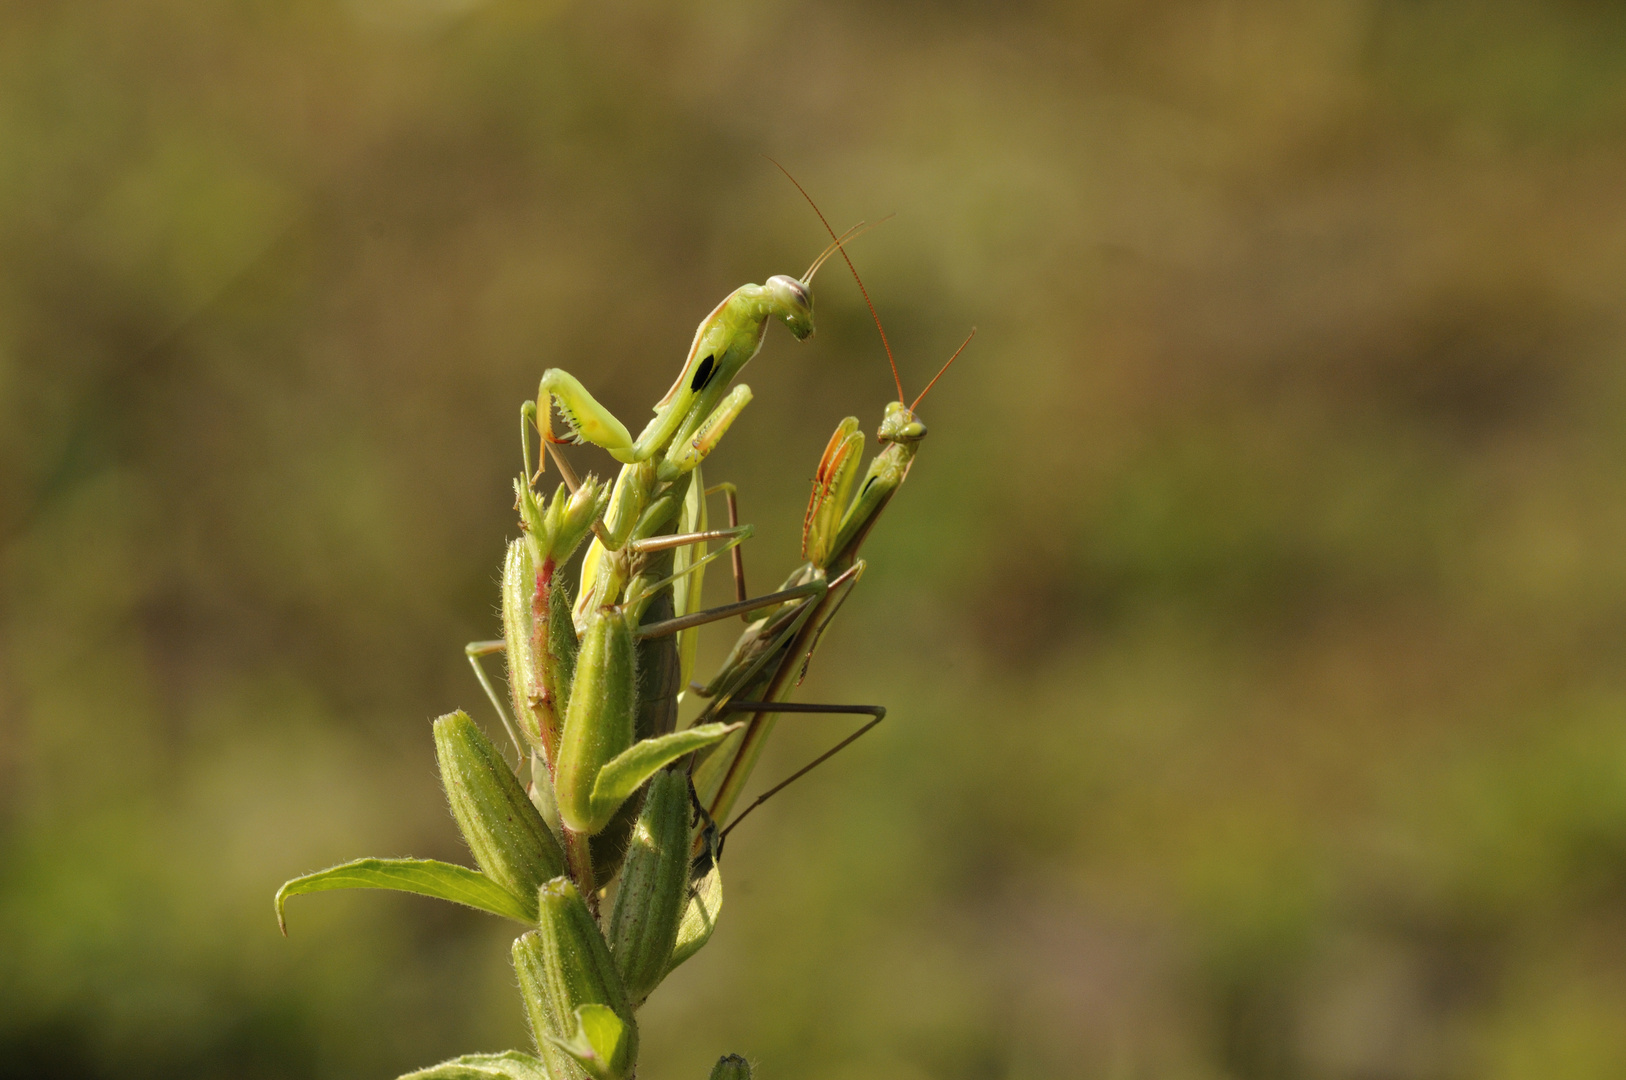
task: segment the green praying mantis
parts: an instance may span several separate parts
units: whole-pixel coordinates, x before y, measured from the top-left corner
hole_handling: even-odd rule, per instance
[[[865,569],[857,551],[907,476],[926,428],[914,411],[970,340],[969,336],[915,400],[907,406],[885,328],[844,245],[863,225],[838,237],[809,195],[797,185],[833,239],[795,290],[780,284],[777,294],[792,293],[793,305],[776,312],[764,300],[768,287],[746,286],[724,301],[700,327],[680,378],[659,408],[688,408],[689,418],[675,430],[708,434],[691,437],[690,455],[665,454],[675,480],[692,472],[733,418],[730,401],[750,393],[739,387],[719,406],[701,395],[685,405],[682,386],[700,387],[709,374],[706,359],[724,341],[751,338],[751,348],[727,346],[747,361],[760,343],[767,312],[780,314],[798,337],[811,332],[811,295],[805,284],[831,252],[840,252],[871,311],[898,388],[898,399],[887,406],[876,437],[882,446],[855,492],[852,487],[865,442],[855,417],[846,417],[829,442],[818,466],[803,529],[804,564],[774,594],[747,599],[738,544],[750,531],[739,524],[733,493],[729,488],[730,530],[704,531],[704,489],[698,514],[687,499],[684,525],[702,528],[667,538],[674,547],[726,537],[734,555],[737,603],[640,626],[647,641],[661,641],[674,627],[684,634],[703,622],[760,609],[767,613],[750,623],[716,677],[695,692],[712,701],[686,730],[666,735],[676,710],[676,689],[685,684],[691,663],[679,662],[683,681],[658,680],[644,701],[641,752],[663,764],[697,750],[705,759],[690,765],[699,808],[713,821],[724,820],[741,794],[780,712],[870,715],[870,722],[748,807],[745,814],[868,731],[886,715],[880,705],[784,704],[783,699],[799,682],[818,640]],[[629,645],[616,620],[594,614],[593,604],[628,582],[626,571],[614,571],[613,550],[628,535],[617,525],[594,541],[584,561],[576,618],[585,662],[591,648],[591,672],[610,660],[610,669],[621,669]],[[617,786],[596,807],[568,794],[585,788],[569,751],[555,780],[563,831],[602,832],[628,796]],[[621,427],[607,448],[618,458],[655,455],[660,443],[626,438]],[[653,585],[629,585],[629,603],[642,602],[654,589],[693,574],[722,550]],[[579,434],[588,408],[573,397],[564,410]],[[640,461],[624,464],[618,488],[645,466]],[[628,753],[627,727],[623,722],[614,749]],[[566,732],[604,731],[603,725],[569,724]],[[645,434],[672,424],[659,411]],[[720,330],[718,319],[744,322],[744,329]],[[673,665],[669,647],[656,670],[670,673]],[[551,372],[544,376],[544,387],[569,385]],[[748,723],[727,724],[724,716],[750,714]],[[625,695],[625,683],[610,679],[605,684]],[[604,431],[609,425],[596,417],[590,430]],[[655,719],[647,719],[651,700],[658,710]],[[650,516],[633,533],[648,532]],[[601,752],[588,765],[604,765]],[[626,707],[618,697],[612,713]]]
[[[964,342],[913,404],[906,405],[885,329],[844,246],[864,225],[838,236],[807,197],[833,240],[800,280],[780,276],[736,290],[698,328],[684,368],[637,441],[570,376],[553,368],[544,374],[538,398],[521,412],[526,473],[530,476],[529,431],[536,426],[550,452],[557,443],[546,420],[554,397],[577,439],[602,445],[624,463],[603,522],[584,560],[574,622],[581,649],[553,613],[563,609],[553,572],[569,551],[538,549],[547,542],[529,482],[516,484],[530,547],[515,542],[504,573],[505,641],[469,645],[470,660],[499,713],[507,717],[477,660],[486,651],[507,651],[514,711],[532,751],[533,792],[555,794],[546,811],[565,837],[574,875],[589,895],[604,871],[614,872],[638,806],[633,794],[653,772],[694,751],[717,750],[692,768],[699,807],[714,820],[724,820],[746,784],[779,712],[864,714],[872,722],[808,766],[812,768],[864,733],[886,714],[880,706],[781,704],[864,566],[857,551],[907,474],[926,429],[914,410],[962,350]],[[851,490],[865,442],[855,417],[842,421],[820,461],[802,535],[805,563],[779,591],[753,600],[745,596],[741,555],[734,549],[737,603],[704,611],[691,610],[703,566],[750,536],[750,526],[740,526],[731,488],[729,530],[706,530],[704,488],[689,481],[750,396],[744,385],[721,397],[727,382],[758,351],[768,318],[781,317],[799,339],[812,334],[811,278],[833,252],[842,254],[872,313],[899,391],[876,433],[883,446],[855,493]],[[769,612],[750,624],[717,676],[696,692],[712,701],[693,725],[674,732],[678,693],[692,667],[692,647],[670,641],[706,622],[758,610]],[[645,565],[646,554],[679,550],[722,539],[727,546],[670,574],[671,562]],[[576,502],[595,486],[575,480],[564,459],[554,455]],[[681,582],[684,594],[647,617],[653,596]],[[537,581],[527,613],[525,592],[535,572]],[[751,714],[746,723],[726,723],[723,716]],[[534,783],[543,767],[553,784]],[[760,796],[753,809],[785,785]]]
[[[697,757],[691,773],[698,799],[710,820],[726,821],[745,786],[780,713],[825,713],[867,715],[872,718],[855,732],[763,794],[720,831],[723,838],[751,811],[866,733],[886,716],[881,706],[789,703],[783,699],[801,682],[816,646],[866,567],[858,551],[908,475],[927,429],[914,410],[970,341],[969,335],[921,394],[907,406],[900,397],[886,406],[876,439],[882,446],[854,491],[854,481],[865,441],[855,417],[845,417],[830,439],[818,465],[803,526],[802,549],[805,562],[790,575],[775,596],[810,588],[810,595],[763,612],[746,627],[712,681],[693,690],[710,701],[693,723],[698,729],[732,714],[751,714],[752,720]]]
[[[779,713],[867,714],[873,718],[856,732],[767,792],[721,830],[721,838],[759,805],[877,725],[886,715],[882,706],[790,703],[783,699],[799,684],[818,642],[866,567],[858,549],[907,475],[927,427],[900,401],[888,404],[876,437],[884,448],[874,457],[856,493],[851,490],[865,442],[855,417],[846,418],[833,435],[821,459],[804,524],[802,549],[805,562],[788,577],[778,594],[811,589],[806,597],[779,605],[750,622],[711,682],[693,689],[709,701],[693,725],[701,729],[731,714],[750,714],[753,719],[732,732],[693,765],[692,776],[699,802],[713,821],[726,821],[752,772]]]

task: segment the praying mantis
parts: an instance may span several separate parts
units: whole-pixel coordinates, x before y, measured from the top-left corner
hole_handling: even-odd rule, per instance
[[[636,735],[657,745],[701,751],[704,759],[690,767],[699,807],[713,820],[724,820],[741,794],[780,712],[846,713],[872,716],[870,722],[785,782],[791,782],[866,732],[886,715],[883,707],[782,703],[864,566],[857,551],[908,474],[926,427],[914,410],[969,342],[969,336],[912,404],[907,405],[883,324],[844,246],[861,225],[838,237],[804,189],[792,178],[833,239],[794,290],[778,276],[774,287],[745,286],[723,302],[699,328],[682,372],[643,435],[634,441],[568,376],[550,370],[538,396],[557,392],[573,431],[590,442],[603,438],[614,457],[640,459],[624,463],[609,517],[583,562],[582,584],[575,610],[577,631],[605,627],[590,616],[594,606],[624,587],[630,605],[646,603],[650,592],[698,572],[717,552],[654,585],[642,584],[616,563],[616,551],[654,542],[647,535],[675,516],[643,509],[671,499],[658,485],[686,479],[725,431],[750,391],[742,386],[714,406],[721,389],[706,382],[718,371],[736,372],[759,346],[767,317],[778,314],[799,338],[811,333],[811,296],[806,284],[830,253],[840,251],[871,310],[898,388],[898,399],[887,406],[876,437],[882,445],[855,494],[851,489],[865,443],[856,418],[845,419],[830,440],[818,467],[803,530],[804,563],[775,594],[747,600],[739,551],[734,551],[737,603],[705,612],[672,612],[671,600],[651,625],[639,624],[645,640],[634,667],[647,674]],[[716,677],[695,691],[712,701],[685,731],[671,736],[677,689],[686,683],[691,662],[666,640],[672,627],[685,634],[701,623],[756,609],[772,609],[749,625]],[[703,488],[686,491],[680,532],[661,541],[664,551],[724,538],[732,548],[751,533],[739,523],[730,485],[730,529],[706,531]],[[613,866],[637,804],[628,801],[618,829],[583,805],[572,806],[563,823],[567,838],[575,826],[568,816],[588,825],[605,840],[591,854]],[[676,431],[662,463],[672,480],[648,477],[648,463],[662,448],[651,432]],[[516,715],[522,711],[522,677],[513,679]],[[591,663],[599,666],[607,654],[595,636]],[[629,507],[642,509],[646,517],[628,531]],[[526,403],[527,432],[543,406]],[[751,714],[750,722],[728,726],[723,716]],[[539,429],[550,450],[555,443],[544,419]],[[781,784],[759,797],[746,814],[786,785]],[[728,357],[725,367],[707,364],[718,352]],[[567,790],[577,779],[573,770],[562,779]],[[670,416],[686,409],[688,419],[676,423]],[[698,594],[698,584],[689,584],[685,598]],[[676,453],[684,438],[691,440],[684,454]],[[510,658],[520,652],[510,634]],[[718,328],[732,318],[740,326]]]
[[[855,493],[852,485],[865,442],[855,417],[845,417],[828,442],[816,472],[803,527],[802,550],[805,562],[787,578],[779,594],[812,587],[812,594],[769,611],[749,623],[711,683],[693,689],[710,702],[693,723],[699,728],[731,714],[751,714],[749,723],[700,755],[691,772],[698,800],[711,820],[725,821],[743,790],[780,712],[868,715],[871,719],[848,737],[764,793],[721,830],[719,840],[762,803],[873,728],[887,715],[882,706],[786,703],[783,698],[800,683],[820,639],[867,565],[858,556],[860,547],[908,475],[927,429],[914,410],[970,341],[969,335],[915,401],[905,406],[899,381],[899,399],[887,405],[876,436],[883,448],[875,455]]]

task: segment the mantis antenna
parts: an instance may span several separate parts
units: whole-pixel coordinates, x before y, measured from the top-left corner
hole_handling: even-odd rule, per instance
[[[903,402],[904,394],[896,363],[881,321],[862,281],[839,238],[812,198],[790,172],[778,161],[769,156],[768,160],[784,173],[791,182],[810,204],[832,238],[854,277],[876,324],[882,340],[894,378],[898,393],[899,402]]]
[[[883,325],[860,276],[845,250],[846,243],[874,227],[862,221],[838,237],[812,198],[790,172],[778,161],[770,157],[769,161],[779,168],[810,204],[832,238],[832,242],[818,257],[802,280],[811,281],[812,276],[833,252],[840,251],[850,270],[871,313],[882,341],[894,378],[900,404],[904,401],[904,393],[895,360]],[[977,328],[973,328],[961,345],[930,381],[909,407],[912,413],[975,335]],[[875,224],[881,224],[896,215],[889,214]]]
[[[954,361],[975,336],[976,329],[974,326],[967,337],[934,377],[930,381],[925,388],[909,407],[909,411],[912,413]]]
[[[872,225],[862,221],[849,229],[831,243],[814,261],[800,280],[805,284],[810,284],[815,274],[829,256],[842,246],[890,219],[896,215],[889,215]]]

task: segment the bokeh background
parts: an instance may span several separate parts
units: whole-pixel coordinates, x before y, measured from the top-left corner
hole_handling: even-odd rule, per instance
[[[1382,0],[680,5],[456,0],[14,0],[0,8],[0,1077],[386,1077],[457,1053],[527,1042],[497,921],[418,898],[356,893],[296,900],[279,938],[270,896],[284,878],[365,853],[464,858],[436,782],[428,719],[462,705],[496,729],[460,647],[494,632],[497,565],[513,521],[518,406],[550,364],[576,372],[632,425],[665,389],[699,319],[738,283],[801,271],[825,240],[804,202],[761,154],[785,161],[838,224],[898,215],[853,248],[915,393],[973,324],[978,338],[921,410],[932,430],[911,478],[868,546],[872,568],[820,652],[803,699],[885,702],[887,724],[766,809],[730,842],[728,906],[718,936],[644,1010],[644,1076],[701,1077],[722,1051],[750,1056],[764,1078],[1619,1078],[1626,1068],[1626,9],[1600,0]],[[830,429],[851,412],[872,432],[892,385],[858,292],[836,263],[818,279],[819,335],[800,346],[777,326],[746,376],[757,397],[707,469],[742,486],[752,585],[766,590],[794,565],[806,483]],[[849,721],[786,722],[758,783],[788,773]]]

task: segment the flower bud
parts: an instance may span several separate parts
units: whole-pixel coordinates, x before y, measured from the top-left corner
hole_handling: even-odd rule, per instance
[[[438,718],[434,724],[434,737],[442,779],[452,813],[481,871],[515,895],[529,912],[533,911],[539,885],[566,872],[564,857],[558,843],[500,753],[468,715],[460,711]]]
[[[746,1059],[738,1055],[731,1054],[720,1058],[714,1067],[710,1075],[710,1080],[751,1080],[752,1074],[750,1066]]]
[[[549,553],[557,563],[562,563],[568,560],[595,524],[603,518],[608,506],[610,494],[610,487],[590,473],[565,501],[561,492],[555,494],[554,505],[560,507]]]
[[[603,937],[575,887],[567,878],[559,877],[544,884],[538,892],[538,929],[517,938],[511,954],[535,1040],[553,1075],[560,1078],[588,1075],[598,1080],[621,1080],[631,1074],[637,1058],[638,1036],[633,1013]]]
[[[569,829],[590,834],[602,830],[615,808],[603,813],[591,797],[602,766],[633,745],[636,708],[636,678],[633,641],[624,617],[616,609],[598,609],[590,615],[582,641],[555,771],[555,790],[561,818]]]
[[[592,528],[603,516],[609,505],[609,487],[590,473],[573,493],[562,484],[557,487],[551,499],[544,502],[522,477],[515,480],[515,487],[522,528],[526,531],[533,559],[539,564],[550,562],[560,564],[568,560]]]
[[[651,781],[628,850],[608,929],[609,947],[630,1000],[636,1008],[663,979],[673,950],[687,894],[689,866],[689,816],[687,778],[682,773],[671,769],[660,772]]]

